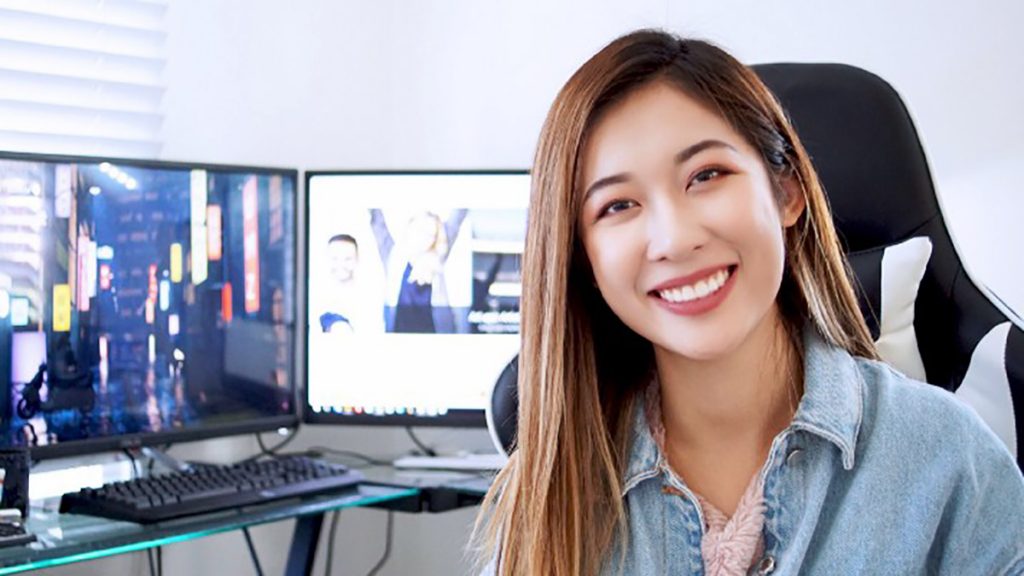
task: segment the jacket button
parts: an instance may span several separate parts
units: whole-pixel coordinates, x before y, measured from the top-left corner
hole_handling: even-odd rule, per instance
[[[791,450],[787,456],[786,461],[787,465],[792,466],[799,464],[803,457],[803,449],[799,448],[795,448]]]
[[[762,576],[767,575],[774,571],[775,565],[775,561],[773,557],[769,555],[763,558],[758,565],[758,574]]]

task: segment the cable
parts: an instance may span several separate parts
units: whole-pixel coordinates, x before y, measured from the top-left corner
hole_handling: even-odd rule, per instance
[[[276,445],[268,449],[264,443],[260,433],[256,433],[257,442],[263,455],[272,455],[294,440],[297,434],[298,430],[297,428],[292,428],[286,438]]]
[[[312,446],[307,449],[289,452],[279,452],[274,454],[275,457],[300,456],[305,456],[311,458],[322,458],[326,453],[345,458],[353,458],[364,462],[358,465],[350,465],[346,464],[347,467],[355,469],[365,468],[371,466],[390,466],[393,461],[381,458],[377,458],[358,452],[346,450],[341,450],[320,446]],[[254,459],[251,457],[242,461],[247,462]]]
[[[160,576],[156,570],[154,562],[153,549],[151,548],[146,549],[149,567],[150,576]]]
[[[336,531],[341,510],[335,510],[332,515],[328,536],[328,547],[326,553],[324,576],[330,576],[332,570],[334,546]]]
[[[389,558],[391,552],[393,536],[393,525],[394,511],[388,511],[387,516],[385,548],[383,554],[376,564],[367,574],[367,576],[375,576],[385,564]]]
[[[342,457],[358,459],[366,464],[360,466],[349,466],[353,468],[358,468],[370,466],[388,466],[392,464],[391,460],[372,456],[355,451],[336,449],[323,446],[312,446],[306,449],[292,452],[279,452],[280,449],[294,438],[293,434],[272,448],[267,448],[258,434],[257,440],[261,448],[260,453],[246,458],[239,462],[250,462],[262,456],[308,456],[314,458],[320,457],[324,454],[330,454]]]
[[[276,445],[269,448],[264,444],[261,434],[257,432],[255,436],[260,449],[259,453],[245,459],[241,462],[247,462],[255,460],[263,456],[274,456],[277,452],[290,443],[297,437],[298,428],[291,428],[288,436]]]
[[[308,449],[307,453],[314,453],[331,454],[343,457],[355,458],[364,462],[368,465],[375,466],[386,466],[391,465],[391,461],[378,458],[354,451],[342,450],[320,446],[313,446]]]
[[[162,546],[158,546],[156,549],[157,576],[163,576]]]
[[[138,478],[138,474],[137,465],[136,459],[129,449],[125,448],[123,451],[130,461],[131,465],[131,477],[133,480]]]
[[[414,433],[411,426],[406,426],[405,428],[409,436],[417,447],[427,456],[431,456],[432,457],[438,455],[435,451],[420,441]]]
[[[242,528],[242,529],[246,542],[257,576],[263,576],[263,572],[254,546],[247,526]]]

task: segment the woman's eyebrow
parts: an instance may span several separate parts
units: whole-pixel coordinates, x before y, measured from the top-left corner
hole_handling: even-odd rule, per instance
[[[628,173],[619,173],[599,179],[589,186],[584,195],[583,202],[586,203],[590,196],[600,189],[606,187],[613,185],[627,182],[631,179],[631,175]]]
[[[737,152],[735,147],[723,141],[714,139],[706,139],[689,146],[677,153],[674,159],[677,165],[682,164],[686,162],[699,153],[709,149],[722,148]]]
[[[709,149],[721,148],[737,152],[735,147],[723,141],[714,139],[706,139],[689,146],[680,151],[675,155],[674,160],[676,165],[683,164],[698,154]],[[583,200],[584,203],[597,191],[602,188],[613,185],[628,182],[632,177],[630,173],[626,172],[608,176],[597,180],[589,186],[584,195]]]

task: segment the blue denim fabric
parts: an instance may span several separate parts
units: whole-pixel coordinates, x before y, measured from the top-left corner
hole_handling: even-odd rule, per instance
[[[766,507],[764,557],[756,561],[751,573],[834,575],[877,574],[1024,575],[1024,477],[1006,448],[976,414],[945,390],[906,378],[885,364],[855,357],[826,343],[813,329],[805,330],[805,392],[792,423],[775,438],[763,470]],[[634,416],[633,442],[624,478],[623,496],[628,510],[629,532],[623,556],[612,554],[608,559],[607,574],[649,575],[704,574],[700,547],[704,521],[690,489],[669,468],[652,435],[641,405]],[[684,496],[666,494],[669,486]]]

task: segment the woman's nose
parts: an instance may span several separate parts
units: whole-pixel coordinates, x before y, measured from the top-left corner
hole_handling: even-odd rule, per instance
[[[707,237],[707,232],[701,224],[698,215],[679,202],[668,201],[652,206],[648,212],[647,225],[647,256],[650,261],[669,260],[677,260],[685,257],[705,244]]]

